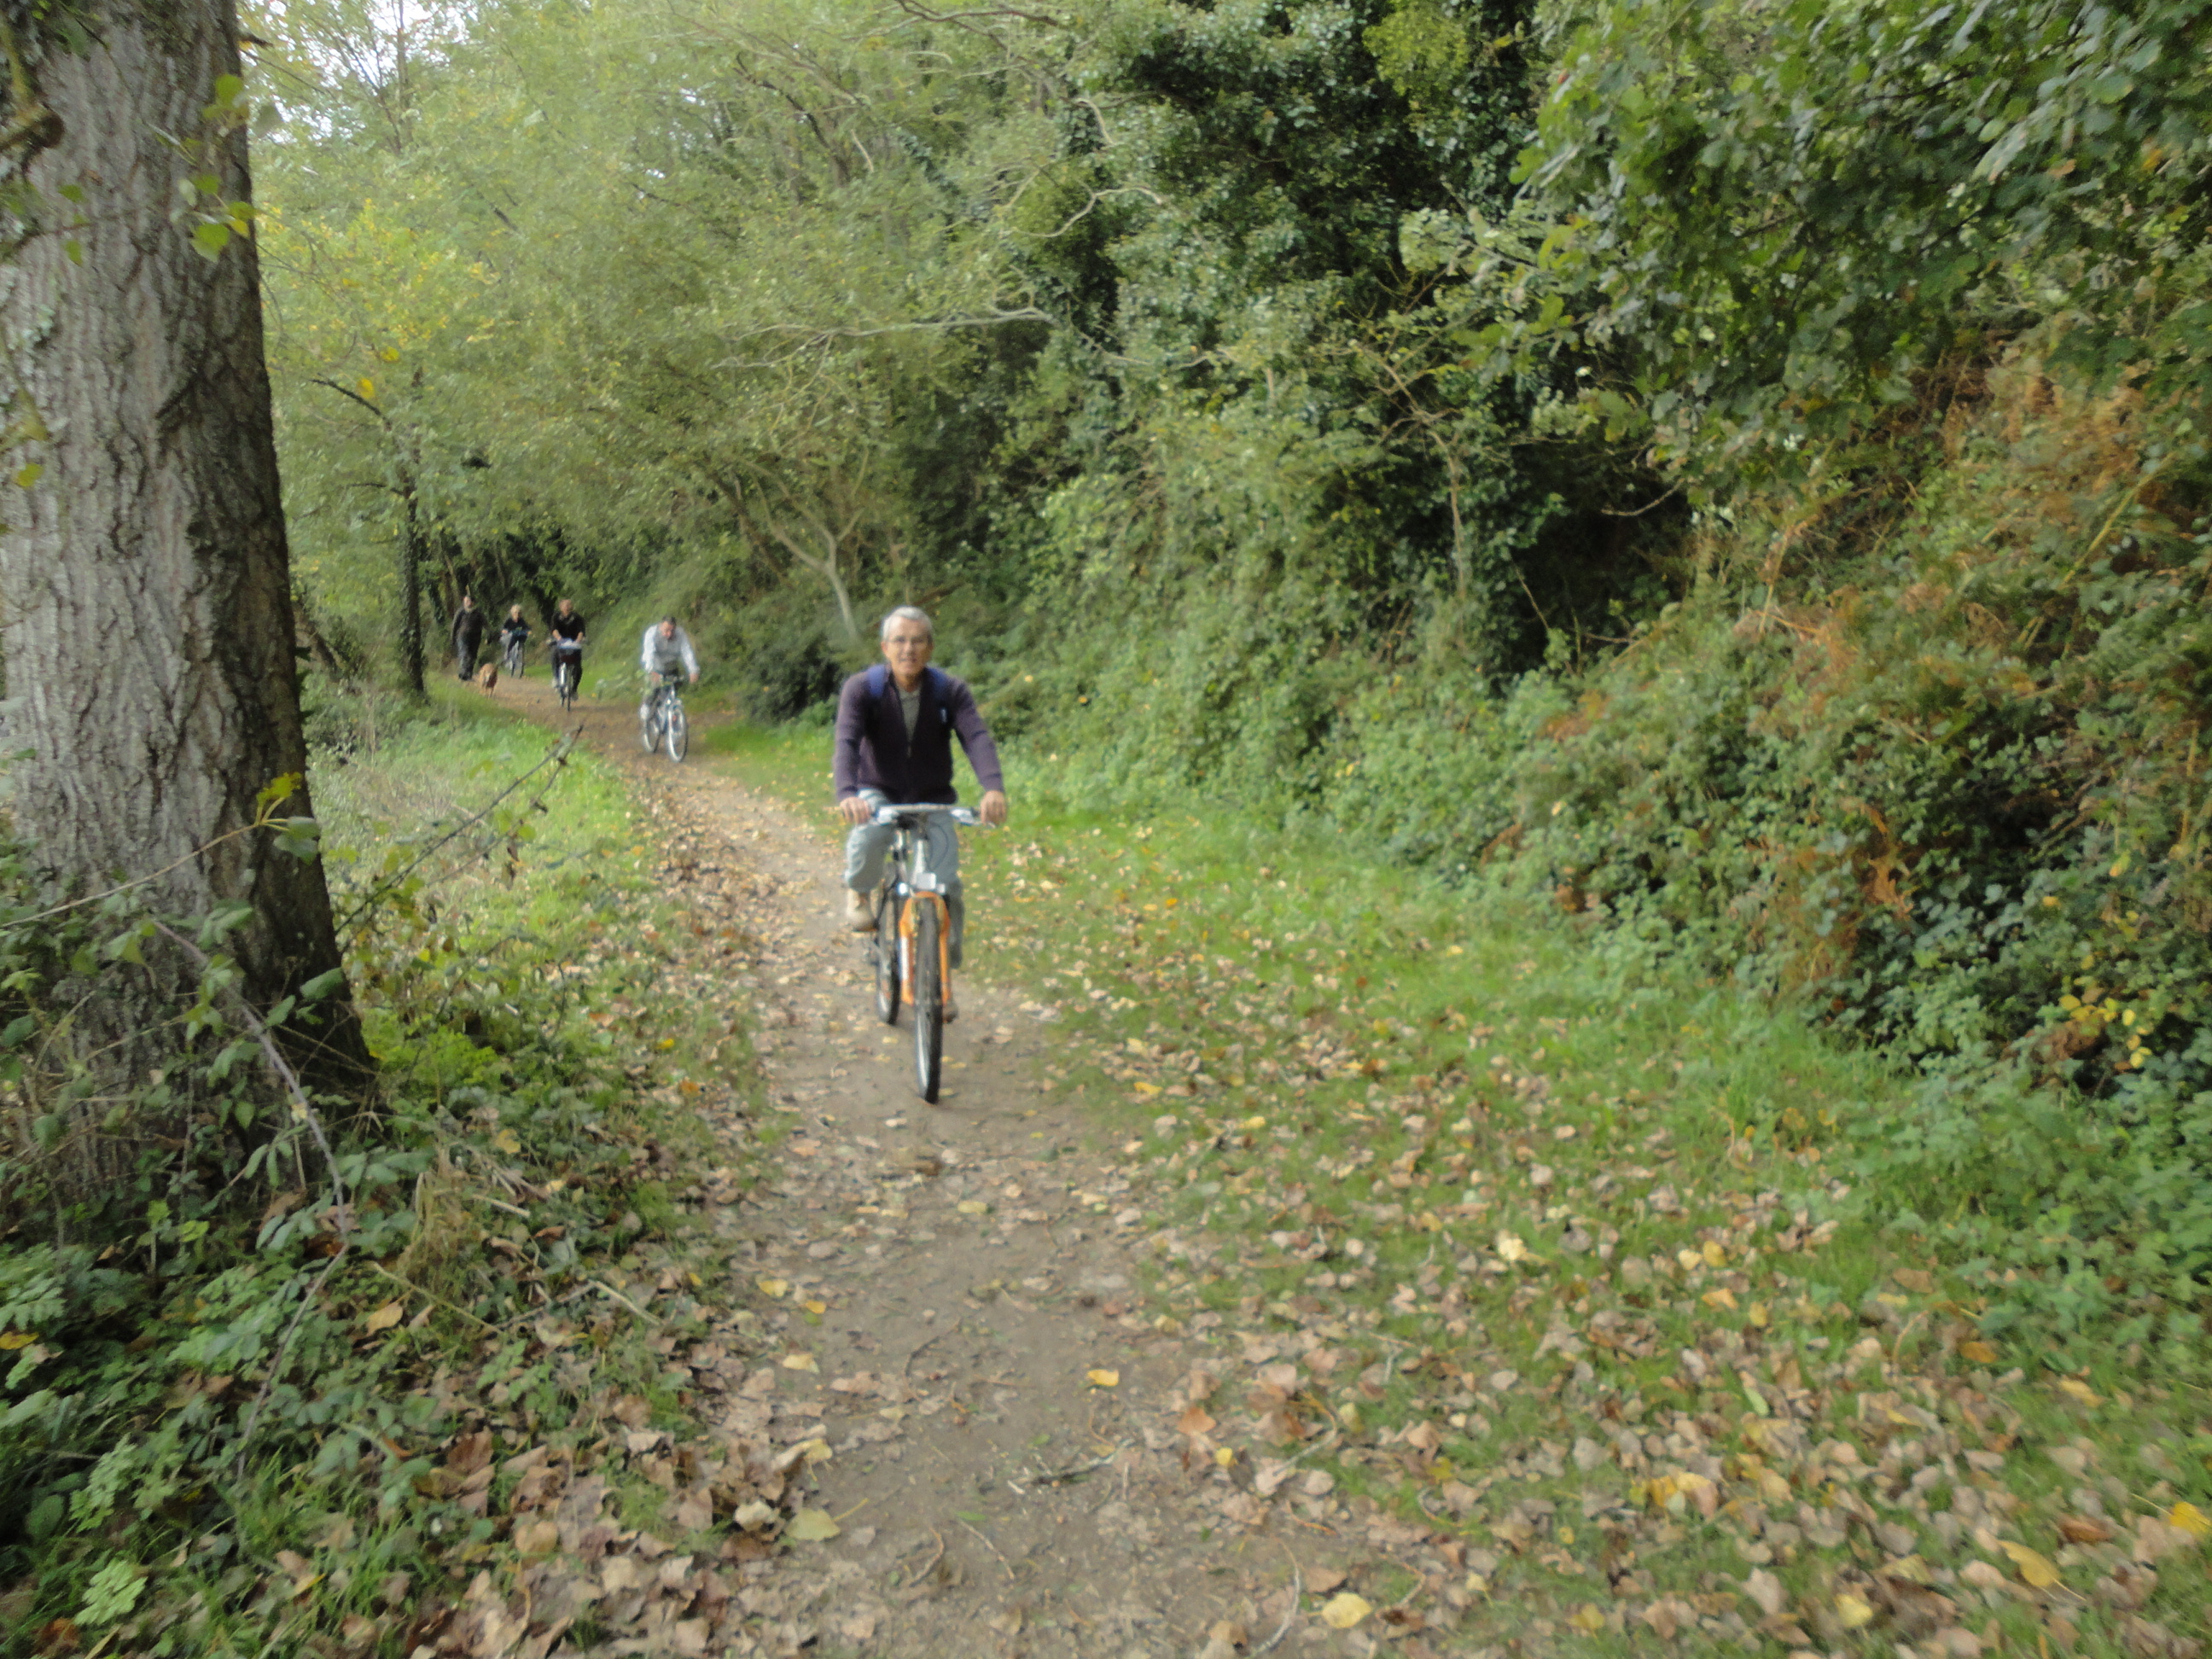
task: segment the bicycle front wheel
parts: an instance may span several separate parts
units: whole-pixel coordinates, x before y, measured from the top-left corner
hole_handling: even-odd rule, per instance
[[[912,968],[916,1091],[927,1103],[937,1103],[941,1081],[943,1020],[943,969],[939,940],[943,911],[940,904],[933,897],[915,900]]]
[[[875,970],[875,1008],[880,1021],[888,1025],[896,1025],[898,1018],[901,991],[898,927],[900,902],[895,892],[888,889],[879,890],[876,897],[876,930],[872,949]]]
[[[688,720],[681,703],[673,703],[666,711],[665,741],[667,752],[672,762],[680,763],[685,757],[688,749]]]

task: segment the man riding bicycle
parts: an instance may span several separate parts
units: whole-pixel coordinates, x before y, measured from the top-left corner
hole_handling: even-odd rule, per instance
[[[902,605],[884,617],[879,635],[885,663],[848,678],[842,689],[832,754],[836,812],[852,827],[846,843],[844,923],[853,933],[871,933],[875,927],[872,896],[881,881],[896,829],[872,821],[881,806],[954,803],[952,739],[957,736],[984,790],[977,807],[983,822],[998,826],[1007,820],[1008,803],[994,742],[965,682],[930,666],[934,630],[929,617],[919,608]],[[951,966],[960,966],[963,926],[957,830],[950,817],[933,813],[922,824],[930,868],[945,878],[949,923],[947,953]]]
[[[647,628],[641,639],[641,667],[648,682],[645,698],[641,704],[641,718],[649,705],[654,682],[660,677],[681,672],[687,673],[690,683],[696,684],[699,674],[698,659],[687,633],[672,615]]]
[[[585,617],[574,609],[571,599],[563,597],[558,601],[550,627],[552,636],[550,649],[556,674],[564,662],[571,665],[574,678],[572,683],[580,690],[580,671],[586,633]]]

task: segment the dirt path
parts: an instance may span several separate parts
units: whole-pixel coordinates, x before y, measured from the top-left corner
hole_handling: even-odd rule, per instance
[[[960,1658],[982,1655],[1226,1659],[1279,1645],[1297,1652],[1369,1653],[1386,1631],[1396,1652],[1424,1653],[1419,1613],[1342,1633],[1310,1617],[1344,1565],[1396,1556],[1408,1596],[1430,1605],[1455,1572],[1427,1534],[1332,1497],[1328,1475],[1218,1462],[1176,1427],[1188,1404],[1253,1367],[1254,1355],[1218,1359],[1187,1332],[1155,1330],[1137,1307],[1139,1164],[1119,1165],[1073,1103],[1041,1089],[1036,1063],[1057,1041],[1049,1010],[970,977],[962,981],[962,1018],[948,1031],[944,1098],[933,1109],[910,1091],[910,1035],[873,1020],[856,941],[832,925],[837,888],[829,842],[783,805],[711,767],[640,754],[632,706],[580,705],[585,743],[629,769],[655,811],[673,817],[679,873],[699,902],[758,942],[757,967],[740,978],[753,1004],[771,1107],[789,1114],[771,1180],[710,1216],[747,1245],[748,1265],[730,1295],[763,1322],[753,1368],[704,1414],[732,1439],[827,1442],[814,1504],[837,1519],[840,1535],[743,1565],[744,1621],[723,1626],[708,1651]],[[543,679],[503,684],[497,695],[550,724],[560,717]],[[1264,1501],[1279,1492],[1300,1506],[1293,1518]],[[987,974],[991,940],[980,936],[975,954]]]

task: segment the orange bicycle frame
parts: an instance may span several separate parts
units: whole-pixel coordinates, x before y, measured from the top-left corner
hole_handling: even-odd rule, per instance
[[[915,907],[926,902],[937,907],[939,917],[937,944],[939,958],[939,986],[941,991],[950,988],[949,944],[949,909],[941,894],[919,890],[909,895],[901,910],[898,927],[901,960],[900,992],[902,1004],[911,1006],[914,1002],[914,950]]]

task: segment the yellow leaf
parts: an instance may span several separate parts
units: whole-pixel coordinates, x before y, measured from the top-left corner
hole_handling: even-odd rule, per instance
[[[988,1212],[989,1206],[987,1202],[978,1200],[967,1200],[958,1202],[956,1207],[959,1213],[969,1216],[980,1216]]]
[[[827,1312],[829,1304],[825,1302],[817,1300],[805,1300],[799,1304],[808,1311],[819,1316]]]
[[[2083,1382],[2075,1378],[2063,1378],[2058,1385],[2063,1391],[2087,1407],[2094,1407],[2102,1404],[2100,1397]]]
[[[0,1334],[0,1351],[11,1351],[24,1348],[37,1340],[37,1334],[33,1332],[9,1332]]]
[[[1723,1266],[1728,1259],[1726,1250],[1716,1241],[1707,1240],[1701,1245],[1700,1252],[1704,1264],[1714,1267]]]
[[[1874,1609],[1867,1601],[1855,1595],[1847,1592],[1836,1595],[1833,1605],[1839,1623],[1846,1629],[1856,1629],[1869,1623],[1874,1616]]]
[[[1139,1094],[1147,1096],[1158,1095],[1160,1091],[1159,1085],[1139,1080],[1134,1082],[1133,1086]]]
[[[1589,1635],[1595,1635],[1605,1628],[1604,1617],[1595,1604],[1584,1604],[1578,1611],[1568,1617],[1566,1623]]]
[[[1999,1547],[2015,1565],[2022,1579],[2033,1588],[2049,1589],[2060,1583],[2063,1577],[2050,1560],[2036,1552],[2014,1541],[2000,1540]]]
[[[779,1299],[787,1294],[791,1287],[787,1280],[777,1278],[764,1277],[757,1279],[756,1284],[761,1293],[771,1299]]]
[[[368,1316],[364,1322],[364,1327],[368,1333],[374,1334],[391,1328],[399,1323],[404,1316],[404,1310],[402,1302],[395,1300],[387,1303]]]
[[[1990,1344],[1979,1340],[1969,1340],[1960,1344],[1958,1352],[1960,1358],[1972,1364],[1982,1365],[1990,1365],[1997,1363],[1999,1358],[1998,1352]]]
[[[1723,1287],[1705,1293],[1701,1299],[1708,1306],[1718,1310],[1734,1310],[1737,1305],[1735,1297],[1731,1291]]]
[[[1237,1461],[1237,1454],[1234,1449],[1227,1447],[1218,1447],[1214,1453],[1214,1460],[1218,1467],[1226,1468],[1233,1467]]]
[[[1335,1595],[1322,1608],[1320,1616],[1325,1623],[1340,1631],[1350,1630],[1365,1620],[1372,1611],[1371,1604],[1353,1592],[1345,1591]]]
[[[1769,1326],[1771,1316],[1770,1309],[1765,1303],[1753,1303],[1747,1311],[1747,1322],[1754,1328],[1763,1329]]]
[[[1496,1235],[1495,1246],[1496,1253],[1508,1263],[1516,1263],[1528,1258],[1529,1253],[1524,1243],[1516,1234],[1501,1231]]]
[[[816,1508],[802,1508],[793,1516],[784,1534],[788,1538],[799,1541],[824,1541],[839,1536],[842,1530],[836,1521],[827,1510]]]
[[[494,1145],[501,1151],[511,1155],[519,1153],[520,1150],[520,1141],[511,1130],[501,1129],[494,1137]]]
[[[364,398],[373,400],[375,395],[375,384],[372,379],[362,377],[358,382],[358,389]]]
[[[2168,1524],[2202,1540],[2212,1534],[2212,1519],[2188,1501],[2175,1503],[2166,1516]]]
[[[812,1354],[802,1352],[794,1352],[783,1354],[779,1362],[782,1368],[804,1372],[818,1372],[818,1366]]]
[[[1104,1369],[1093,1369],[1086,1371],[1086,1379],[1094,1386],[1103,1389],[1111,1389],[1118,1386],[1120,1379],[1118,1370]]]

